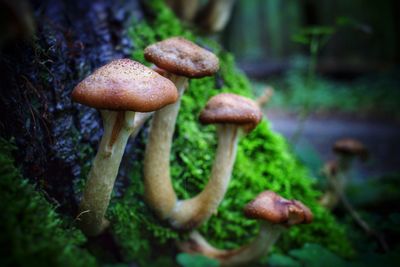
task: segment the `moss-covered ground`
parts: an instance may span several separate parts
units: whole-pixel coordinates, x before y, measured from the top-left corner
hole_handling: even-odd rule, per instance
[[[243,137],[240,143],[233,176],[227,194],[218,211],[200,230],[210,242],[222,248],[233,248],[250,240],[257,231],[256,221],[245,219],[242,213],[243,206],[261,191],[271,189],[286,197],[298,199],[309,205],[315,216],[315,221],[311,225],[296,227],[287,232],[279,243],[279,250],[283,251],[300,246],[306,242],[317,243],[342,256],[349,256],[352,252],[343,227],[337,223],[331,214],[317,204],[319,193],[315,188],[315,183],[306,170],[290,152],[285,140],[278,134],[271,131],[266,118],[251,134]],[[232,92],[252,98],[250,83],[244,75],[236,69],[233,57],[215,43],[206,39],[197,37],[181,24],[160,0],[152,0],[147,2],[154,15],[153,20],[136,22],[130,31],[135,47],[133,58],[146,64],[143,55],[143,48],[152,43],[173,36],[183,36],[211,50],[219,56],[221,68],[216,76],[190,81],[190,86],[184,96],[178,120],[171,158],[171,173],[176,191],[181,198],[188,198],[201,190],[206,182],[213,159],[216,146],[215,127],[199,125],[197,118],[200,111],[210,97],[222,92]],[[131,184],[121,199],[114,199],[110,211],[114,233],[123,250],[126,260],[134,259],[143,264],[156,261],[158,255],[160,260],[173,251],[172,240],[183,237],[155,218],[144,202],[142,196],[143,190],[141,162],[137,162],[132,177]]]
[[[56,213],[55,206],[49,203],[42,194],[36,191],[35,187],[22,177],[20,172],[13,162],[12,151],[16,148],[11,144],[0,137],[0,227],[1,231],[0,244],[0,266],[79,266],[86,267],[97,266],[95,258],[80,246],[85,243],[86,239],[80,231],[72,227]]]

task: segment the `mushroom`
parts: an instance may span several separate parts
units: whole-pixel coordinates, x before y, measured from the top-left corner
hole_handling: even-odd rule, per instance
[[[270,249],[274,244],[282,233],[288,228],[294,225],[299,224],[312,223],[313,216],[309,208],[300,202],[295,200],[288,200],[271,191],[265,191],[260,194],[252,201],[245,206],[244,211],[245,216],[249,218],[259,220],[260,224],[259,232],[256,238],[248,244],[236,249],[228,250],[224,250],[218,249],[212,246],[196,231],[192,232],[189,238],[189,241],[178,244],[179,249],[187,253],[197,253],[218,260],[221,266],[246,266],[262,257],[267,255]]]
[[[189,41],[179,37],[173,37],[149,46],[145,50],[145,58],[153,63],[158,67],[165,71],[164,75],[174,82],[178,90],[179,98],[175,103],[155,112],[151,124],[148,142],[145,149],[144,170],[145,197],[148,203],[154,210],[159,217],[163,219],[167,218],[176,204],[177,198],[172,186],[170,178],[170,164],[169,160],[172,141],[176,120],[180,106],[180,100],[187,84],[188,77],[193,78],[200,78],[206,76],[212,75],[219,69],[219,62],[217,57],[212,53],[200,47]]]
[[[90,236],[97,235],[103,231],[108,224],[104,217],[110,198],[121,160],[128,138],[135,129],[134,122],[135,112],[150,112],[161,108],[176,101],[178,97],[177,90],[173,83],[140,63],[127,59],[121,59],[112,61],[99,69],[79,83],[72,92],[72,99],[77,102],[100,110],[103,121],[104,133],[87,179],[80,207],[79,223],[84,233]]]
[[[353,160],[357,157],[365,161],[368,157],[368,151],[364,145],[358,140],[350,138],[344,138],[335,142],[333,146],[333,150],[338,156],[338,160],[337,167],[325,173],[329,183],[335,194],[337,199],[340,200],[344,207],[349,213],[354,220],[363,230],[367,234],[377,239],[384,251],[388,251],[388,245],[383,235],[371,227],[361,216],[355,209],[348,199],[345,193],[345,189],[348,178],[348,173],[351,167]]]
[[[349,138],[344,138],[336,141],[333,146],[332,149],[338,157],[338,160],[333,160],[326,163],[323,169],[323,173],[327,179],[333,192],[331,191],[323,197],[323,205],[329,208],[334,208],[338,203],[340,196],[344,194],[348,173],[351,167],[353,160],[357,157],[363,160],[367,159],[368,155],[368,152],[364,145],[359,141],[355,139]]]
[[[236,0],[209,0],[202,10],[199,11],[196,17],[196,22],[204,28],[208,32],[213,33],[222,31],[225,27],[230,18],[234,4],[235,4]]]
[[[258,105],[253,101],[249,99],[238,95],[227,93],[222,93],[211,98],[201,113],[199,118],[201,123],[206,124],[217,124],[218,145],[209,180],[202,192],[190,199],[184,200],[178,200],[169,218],[171,223],[175,228],[184,229],[191,229],[196,227],[209,218],[216,210],[223,198],[227,190],[236,156],[237,145],[240,134],[244,132],[249,132],[256,127],[262,118],[262,114]]]
[[[339,159],[338,165],[339,171],[344,172],[348,171],[354,158],[358,157],[362,160],[366,160],[368,157],[368,152],[364,144],[357,140],[352,138],[345,138],[338,140],[334,143],[333,147],[333,151],[338,155]]]

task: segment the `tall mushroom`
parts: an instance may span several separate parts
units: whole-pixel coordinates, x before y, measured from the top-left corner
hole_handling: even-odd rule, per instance
[[[190,236],[189,241],[178,244],[179,248],[184,252],[201,254],[210,258],[213,258],[219,261],[221,266],[246,266],[262,257],[267,255],[270,249],[285,229],[297,224],[311,223],[314,218],[309,208],[300,202],[295,200],[288,200],[271,191],[265,191],[260,194],[244,208],[244,213],[246,217],[259,220],[260,224],[260,229],[256,238],[248,244],[236,249],[228,250],[223,250],[215,248],[208,243],[198,232],[193,232]]]
[[[166,219],[169,215],[176,204],[177,198],[172,186],[170,178],[170,163],[169,161],[172,141],[176,120],[180,106],[180,101],[186,86],[188,78],[200,78],[206,76],[212,75],[219,69],[219,62],[217,57],[212,53],[200,47],[189,41],[179,37],[173,37],[149,46],[145,50],[145,55],[146,59],[165,71],[165,76],[172,80],[175,84],[179,93],[179,99],[175,103],[155,112],[151,124],[148,141],[145,152],[144,169],[145,197],[148,203],[162,219]]]
[[[196,227],[209,218],[216,210],[223,198],[227,190],[236,156],[237,145],[239,137],[243,132],[249,132],[255,128],[262,118],[262,114],[258,105],[253,101],[249,99],[238,95],[226,93],[222,93],[211,98],[203,110],[200,115],[200,122],[204,124],[217,124],[218,145],[209,180],[204,189],[197,195],[190,199],[177,201],[169,219],[173,226],[180,229],[191,229]]]
[[[140,63],[127,59],[120,59],[112,61],[99,69],[79,83],[72,92],[72,99],[77,102],[100,110],[103,121],[104,133],[87,179],[80,208],[79,223],[85,234],[92,236],[97,235],[102,232],[107,225],[104,215],[108,206],[114,183],[128,138],[135,129],[134,122],[135,112],[150,112],[161,108],[176,101],[179,95],[173,83]]]

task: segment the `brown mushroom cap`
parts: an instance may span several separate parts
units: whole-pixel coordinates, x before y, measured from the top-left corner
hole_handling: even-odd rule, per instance
[[[337,140],[333,146],[333,151],[336,153],[346,155],[350,155],[359,156],[363,159],[366,159],[368,156],[368,152],[366,148],[360,141],[350,138],[345,138],[343,139]]]
[[[174,84],[170,81],[149,68],[135,61],[127,59],[114,60],[98,69],[92,74],[79,83],[74,89],[72,93],[72,99],[75,101],[85,105],[100,109],[119,110],[126,110],[142,112],[148,112],[160,109],[164,106],[175,102],[178,98],[178,93]]]
[[[242,125],[249,131],[256,127],[262,118],[262,113],[259,106],[253,101],[249,99],[242,96],[237,95],[228,93],[222,93],[211,98],[208,102],[206,106],[202,111],[199,118],[200,122],[204,124],[225,123],[229,123]]]
[[[274,224],[282,224],[285,226],[289,226],[299,224],[311,223],[313,219],[313,215],[309,208],[300,202],[296,200],[288,200],[284,198],[272,191],[264,191],[258,195],[255,199],[246,205],[244,209],[245,216],[249,218],[264,220]]]
[[[212,75],[218,71],[219,67],[219,60],[214,54],[181,37],[174,37],[158,42],[147,47],[144,51],[145,58],[159,67],[177,75],[184,76],[191,78],[199,78]]]

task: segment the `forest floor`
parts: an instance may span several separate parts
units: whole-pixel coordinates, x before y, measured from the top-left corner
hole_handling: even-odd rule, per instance
[[[363,142],[370,152],[370,158],[366,163],[357,162],[355,168],[357,170],[355,179],[375,177],[379,177],[388,173],[399,171],[400,155],[400,144],[399,140],[400,134],[400,124],[398,121],[389,119],[384,121],[381,119],[339,115],[335,114],[329,114],[319,115],[313,114],[307,117],[302,126],[300,126],[301,120],[298,115],[279,109],[267,109],[265,113],[274,130],[284,135],[293,146],[294,151],[305,164],[318,176],[318,172],[325,161],[335,158],[332,150],[332,146],[335,141],[341,138],[348,137],[355,138]],[[293,141],[293,137],[297,132],[298,137]]]

